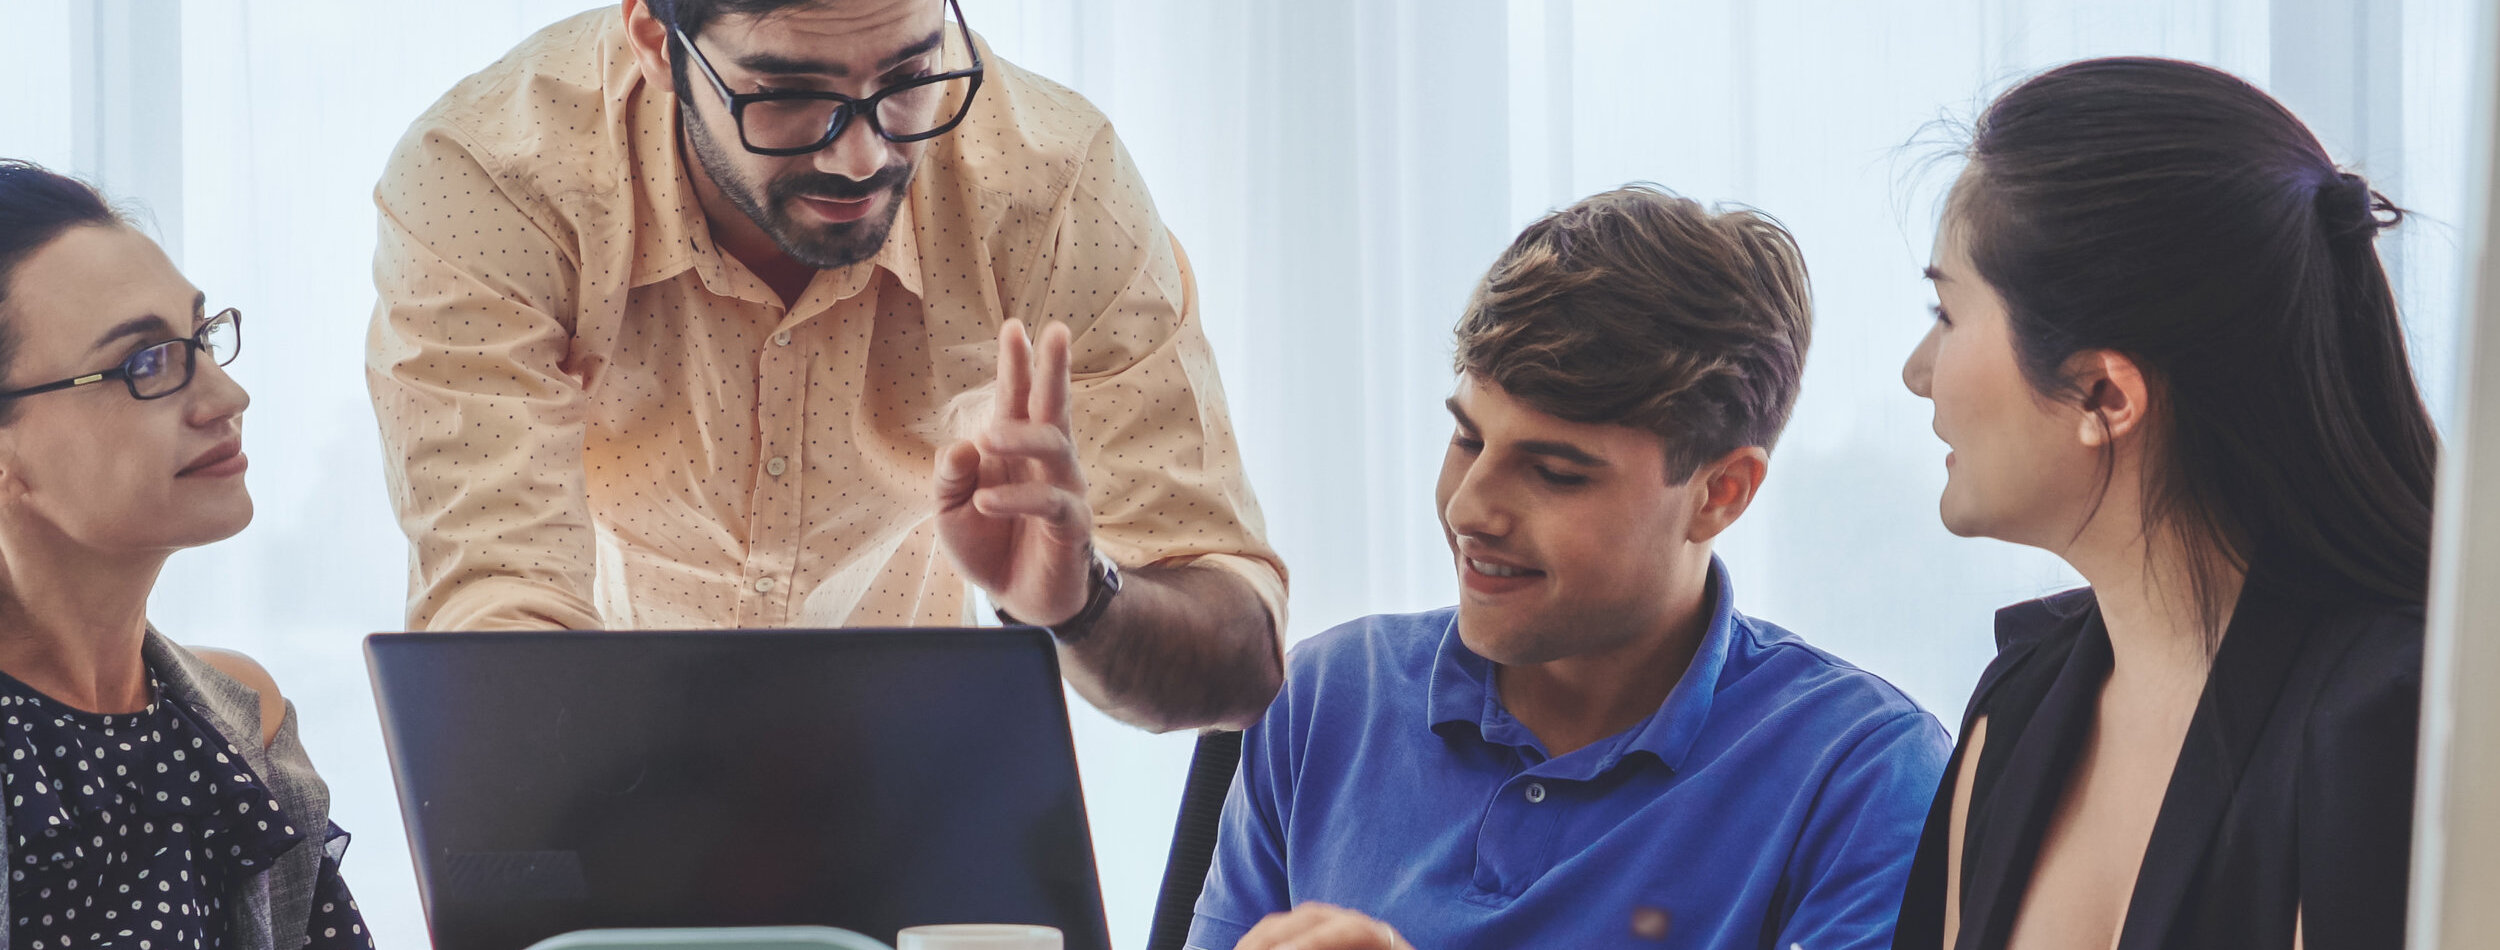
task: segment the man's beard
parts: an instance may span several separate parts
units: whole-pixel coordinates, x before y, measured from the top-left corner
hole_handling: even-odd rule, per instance
[[[770,181],[760,200],[754,187],[742,177],[697,115],[688,108],[682,118],[691,146],[713,184],[793,259],[820,270],[844,267],[873,258],[881,248],[900,209],[914,166],[907,161],[888,165],[866,180],[854,180],[813,170]],[[849,222],[829,223],[814,229],[793,222],[789,210],[799,197],[845,200],[865,199],[882,192],[891,194],[882,214]]]

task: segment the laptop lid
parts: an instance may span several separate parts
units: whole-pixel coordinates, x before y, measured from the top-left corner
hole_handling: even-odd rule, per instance
[[[583,928],[826,924],[892,941],[900,928],[937,922],[1038,923],[1060,928],[1070,950],[1108,950],[1108,938],[1054,648],[1045,632],[1029,628],[373,634],[365,646],[430,928],[437,950],[517,950],[545,937]]]

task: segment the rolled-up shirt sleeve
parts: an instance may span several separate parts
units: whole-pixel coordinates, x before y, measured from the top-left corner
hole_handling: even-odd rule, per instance
[[[368,334],[367,379],[381,433],[387,486],[396,516],[412,544],[408,625],[417,630],[596,628],[600,620],[591,598],[595,542],[582,464],[587,401],[579,377],[567,369],[574,264],[454,127],[421,119],[393,153],[375,195],[380,214],[375,279],[379,298]]]
[[[1063,320],[1076,332],[1072,349],[1072,422],[1087,480],[1099,547],[1123,564],[1192,564],[1226,571],[1251,586],[1280,634],[1285,624],[1286,575],[1281,561],[1265,541],[1263,518],[1247,480],[1209,342],[1202,329],[1194,281],[1177,241],[1164,230],[1136,166],[1107,125],[1094,141],[1062,209],[1057,239],[1034,272],[1040,285],[1019,296],[1030,303],[1015,314],[1036,327]]]

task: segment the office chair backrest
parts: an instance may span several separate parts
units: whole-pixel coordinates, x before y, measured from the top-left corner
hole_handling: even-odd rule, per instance
[[[1222,809],[1241,757],[1243,733],[1213,730],[1200,736],[1191,762],[1165,872],[1145,950],[1182,950],[1209,870],[1216,842]]]

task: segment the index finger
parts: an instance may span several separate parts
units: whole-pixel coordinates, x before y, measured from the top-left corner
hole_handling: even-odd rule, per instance
[[[1004,421],[1024,421],[1027,417],[1029,394],[1032,376],[1030,341],[1020,320],[1010,318],[1001,327],[998,363],[998,397],[995,403],[997,418]]]

